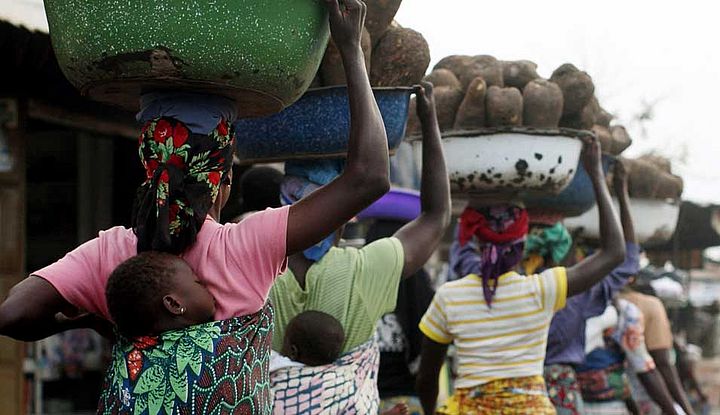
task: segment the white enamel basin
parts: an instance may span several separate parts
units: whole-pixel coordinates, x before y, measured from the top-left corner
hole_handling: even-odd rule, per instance
[[[679,215],[680,205],[676,203],[671,203],[664,200],[638,199],[632,198],[630,202],[636,237],[639,243],[660,243],[669,241],[675,230]],[[564,222],[568,229],[583,228],[583,236],[594,239],[599,239],[598,209],[595,205],[591,210],[578,217],[567,218]],[[619,211],[618,200],[614,200],[616,208],[616,215]]]
[[[488,133],[483,131],[443,134],[443,147],[452,191],[456,193],[516,193],[520,191],[528,191],[552,195],[560,193],[572,180],[576,172],[583,143],[575,137],[555,131],[555,133],[506,131]],[[422,142],[414,138],[412,142],[418,168],[421,169]]]

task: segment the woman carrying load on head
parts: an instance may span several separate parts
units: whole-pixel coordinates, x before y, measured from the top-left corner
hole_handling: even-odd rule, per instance
[[[615,194],[619,198],[620,214],[626,249],[625,261],[589,290],[567,299],[566,307],[555,314],[550,325],[545,362],[545,378],[549,396],[559,415],[579,415],[584,413],[581,389],[576,377],[576,367],[585,362],[585,331],[587,319],[601,315],[617,293],[626,285],[631,277],[636,274],[639,268],[639,247],[636,240],[627,185],[627,174],[622,162],[618,160],[614,168],[613,179]],[[526,250],[528,257],[539,256],[544,264],[567,262],[567,254],[573,255],[571,248],[573,244],[571,236],[561,225],[561,223],[530,237]]]
[[[543,377],[543,368],[549,324],[554,312],[563,308],[567,297],[587,290],[621,262],[625,253],[619,224],[614,215],[600,162],[599,144],[594,137],[584,137],[582,161],[592,179],[600,214],[601,248],[596,254],[569,268],[551,268],[539,274],[524,276],[513,271],[522,259],[528,226],[527,212],[521,207],[508,205],[467,209],[460,218],[458,239],[451,250],[451,261],[456,273],[466,277],[444,284],[437,292],[432,303],[420,324],[424,337],[417,386],[425,413],[455,414],[470,413],[497,414],[554,414],[555,410],[548,398]],[[439,372],[450,344],[456,345],[459,370],[455,394],[436,410]]]
[[[109,275],[121,262],[143,251],[160,251],[178,255],[186,261],[216,300],[215,323],[207,333],[195,325],[193,341],[182,340],[187,332],[180,330],[157,334],[152,327],[143,327],[155,335],[141,339],[117,339],[100,406],[100,413],[141,412],[147,407],[150,413],[209,413],[246,410],[250,413],[270,413],[271,403],[267,380],[274,312],[267,303],[270,287],[287,266],[287,256],[311,247],[389,190],[387,141],[383,124],[369,84],[360,44],[365,5],[359,0],[327,0],[333,37],[342,54],[347,77],[352,122],[347,166],[339,178],[293,206],[259,212],[238,224],[221,225],[216,221],[229,196],[234,138],[232,126],[234,103],[223,98],[179,93],[146,94],[138,119],[145,123],[139,140],[141,160],[148,176],[139,188],[134,207],[132,228],[116,227],[104,231],[51,265],[36,272],[13,288],[0,307],[0,334],[29,342],[72,328],[106,326],[110,318],[104,293]],[[166,312],[179,328],[190,321],[182,304],[168,304]]]
[[[359,249],[335,247],[337,233],[328,231],[326,240],[311,249],[290,257],[288,271],[278,279],[271,291],[271,299],[277,310],[275,317],[276,332],[272,349],[281,352],[287,324],[296,316],[308,310],[322,311],[340,321],[345,333],[341,358],[333,365],[323,368],[291,368],[279,370],[271,375],[277,413],[331,414],[336,413],[377,413],[379,401],[377,383],[379,352],[373,337],[376,325],[381,316],[395,309],[400,280],[413,275],[424,265],[438,245],[450,218],[450,198],[448,176],[446,171],[431,84],[416,87],[417,109],[423,130],[423,166],[419,216],[400,228],[389,237],[381,238]],[[333,178],[336,162],[319,161],[307,163],[286,163],[286,178],[281,188],[283,203],[301,203],[314,197],[318,185]]]
[[[416,375],[418,367],[422,334],[417,326],[431,301],[435,292],[430,276],[422,267],[411,277],[401,280],[398,289],[396,306],[393,312],[383,315],[377,323],[376,335],[380,356],[377,384],[381,410],[390,410],[400,404],[407,405],[408,415],[422,415],[422,409],[415,388]],[[407,223],[417,217],[421,211],[419,194],[413,191],[404,189],[394,189],[357,217],[360,221],[370,224],[365,239],[366,244],[391,236]]]

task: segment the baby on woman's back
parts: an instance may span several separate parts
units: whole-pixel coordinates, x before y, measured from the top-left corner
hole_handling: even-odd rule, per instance
[[[144,252],[123,262],[112,272],[106,287],[106,297],[111,316],[120,334],[129,338],[157,335],[165,332],[212,321],[215,313],[215,300],[188,264],[178,256],[155,252]],[[317,311],[306,311],[293,318],[288,325],[281,355],[285,358],[283,366],[292,365],[320,366],[333,363],[340,355],[345,337],[344,331],[338,320],[328,314]]]

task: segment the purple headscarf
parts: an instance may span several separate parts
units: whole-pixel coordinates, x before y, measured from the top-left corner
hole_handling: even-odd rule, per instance
[[[525,237],[524,236],[508,243],[495,244],[479,240],[475,237],[463,246],[458,240],[459,230],[459,224],[455,231],[455,237],[450,249],[450,267],[458,278],[473,274],[481,276],[483,284],[483,292],[486,303],[490,306],[496,290],[498,278],[502,275],[514,269],[523,258]],[[493,231],[501,232],[515,220],[517,216],[514,212],[520,211],[516,206],[505,206],[501,207],[497,206],[480,211],[488,220]]]

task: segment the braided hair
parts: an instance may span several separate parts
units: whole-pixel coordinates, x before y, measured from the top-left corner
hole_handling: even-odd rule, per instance
[[[208,212],[218,196],[220,185],[226,182],[232,165],[232,158],[235,141],[234,131],[224,118],[209,135],[191,133],[183,123],[173,118],[163,117],[148,121],[143,128],[139,138],[139,155],[146,172],[146,181],[138,188],[133,207],[132,223],[134,232],[138,239],[137,252],[153,251],[180,254],[193,245]]]

